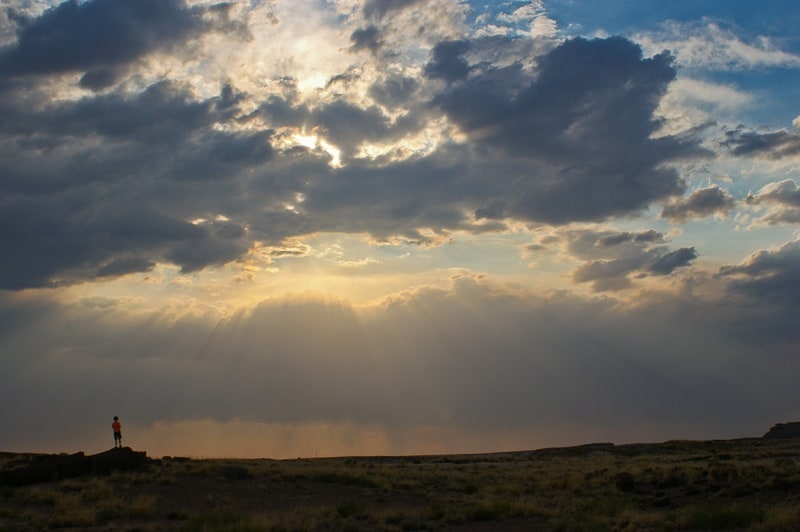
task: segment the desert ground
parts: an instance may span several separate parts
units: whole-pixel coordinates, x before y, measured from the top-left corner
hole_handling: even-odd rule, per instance
[[[675,441],[653,444],[593,444],[574,447],[476,455],[324,458],[290,460],[147,458],[141,466],[128,471],[92,472],[71,478],[53,479],[29,485],[0,485],[0,530],[116,530],[261,531],[326,530],[337,531],[378,530],[395,531],[426,530],[463,531],[550,530],[800,530],[800,439],[752,439],[717,441]],[[48,455],[0,453],[0,471],[10,471],[47,459]]]

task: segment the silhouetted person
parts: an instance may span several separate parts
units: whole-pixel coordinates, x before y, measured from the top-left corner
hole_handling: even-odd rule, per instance
[[[115,448],[119,447],[120,448],[122,447],[122,443],[121,424],[118,418],[118,416],[114,416],[112,426],[113,431]]]

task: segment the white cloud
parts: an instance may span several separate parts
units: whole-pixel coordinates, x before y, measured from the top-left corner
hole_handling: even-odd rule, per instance
[[[660,31],[636,34],[633,38],[642,45],[646,55],[656,54],[665,49],[670,50],[675,57],[679,66],[693,68],[709,68],[719,70],[736,70],[763,67],[789,67],[794,68],[800,66],[800,56],[777,48],[768,37],[762,36],[750,42],[746,42],[730,30],[724,28],[714,21],[704,20],[700,22],[681,23],[675,22],[664,23]]]
[[[547,14],[546,6],[542,0],[531,0],[530,3],[521,6],[510,13],[502,13],[497,16],[498,22],[513,26],[527,26],[528,30],[528,36],[533,37],[554,37],[558,31],[557,23],[551,18]]]
[[[742,90],[733,85],[711,82],[683,77],[679,77],[669,85],[666,93],[660,103],[657,113],[666,119],[658,134],[675,134],[699,127],[712,121],[723,121],[734,120],[741,111],[755,105],[755,96]]]

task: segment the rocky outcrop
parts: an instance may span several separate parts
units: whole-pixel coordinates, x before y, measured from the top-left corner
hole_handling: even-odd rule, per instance
[[[791,422],[787,423],[779,423],[773,426],[762,438],[769,439],[800,438],[800,422]]]
[[[87,456],[82,452],[69,455],[35,455],[24,465],[18,465],[10,469],[0,471],[0,485],[21,486],[80,476],[92,473],[97,474],[105,474],[115,471],[131,470],[143,466],[147,461],[146,453],[133,451],[130,447],[112,449],[98,454]]]

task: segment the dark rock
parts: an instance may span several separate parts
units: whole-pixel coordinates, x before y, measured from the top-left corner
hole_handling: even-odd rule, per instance
[[[0,485],[22,486],[85,475],[93,472],[99,474],[108,473],[115,470],[129,470],[137,468],[147,463],[146,452],[136,452],[127,447],[114,449],[87,457],[81,452],[70,455],[38,455],[32,458],[31,462],[25,465],[5,470],[0,473]]]
[[[800,438],[800,422],[790,422],[788,423],[779,423],[773,426],[762,438],[766,439]]]
[[[95,473],[102,474],[108,473],[112,471],[122,471],[135,469],[145,464],[147,460],[146,453],[133,451],[129,446],[122,448],[115,448],[108,451],[90,456],[89,459],[92,469]]]

